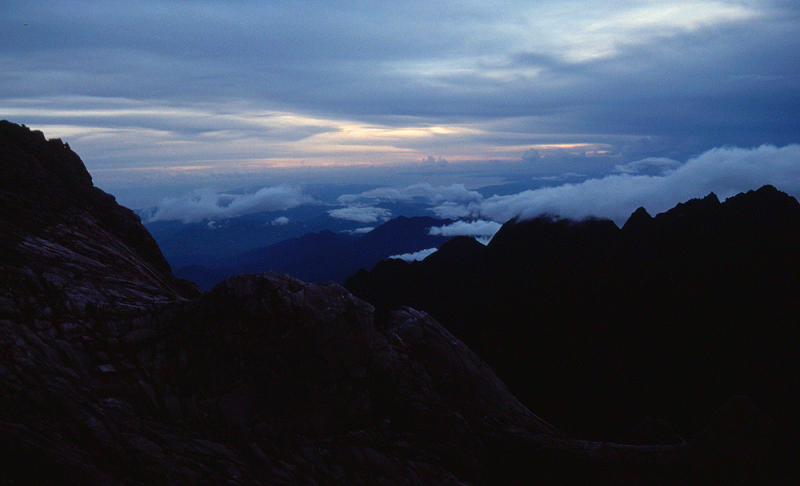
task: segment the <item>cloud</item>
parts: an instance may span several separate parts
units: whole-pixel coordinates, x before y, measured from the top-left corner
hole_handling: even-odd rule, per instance
[[[303,15],[297,15],[297,2],[120,1],[112,3],[89,0],[82,2],[9,2],[0,19],[4,43],[0,55],[0,109],[7,118],[40,129],[49,125],[48,136],[67,137],[93,174],[100,167],[104,189],[155,186],[165,181],[158,172],[142,168],[195,167],[199,170],[177,170],[175,177],[219,171],[245,172],[254,167],[271,169],[264,186],[298,178],[276,175],[286,168],[407,165],[426,175],[460,171],[467,161],[511,161],[534,173],[575,172],[598,174],[619,165],[619,176],[663,176],[656,165],[646,169],[625,165],[632,161],[661,157],[682,162],[713,147],[732,145],[754,147],[768,142],[781,146],[800,141],[800,90],[797,55],[800,50],[800,3],[783,0],[701,0],[690,5],[686,0],[603,2],[597,0],[544,2],[506,1],[501,9],[491,2],[460,2],[455,9],[430,10],[429,2],[303,2]],[[471,204],[442,195],[441,214],[462,214]],[[578,147],[561,153],[547,148],[562,144]],[[400,171],[372,179],[384,183]],[[609,161],[590,160],[609,151]],[[355,196],[344,205],[363,200]]]
[[[477,201],[483,197],[479,192],[466,189],[465,184],[455,183],[448,185],[441,185],[435,186],[427,182],[414,184],[403,188],[384,187],[363,192],[359,194],[346,194],[339,197],[338,201],[343,204],[350,204],[365,199],[399,201],[407,201],[417,197],[423,198],[434,204],[439,204],[448,201]]]
[[[378,207],[362,205],[353,205],[328,211],[331,217],[364,223],[374,223],[380,220],[388,220],[391,216],[391,211],[387,209]]]
[[[469,217],[471,215],[475,212],[474,205],[472,207],[468,207],[468,205],[458,203],[450,201],[445,201],[445,202],[432,208],[431,209],[438,218],[447,219],[457,219]]]
[[[674,164],[661,161],[655,165],[670,166],[670,170],[660,175],[633,175],[625,173],[587,180],[578,184],[567,184],[527,191],[511,196],[494,196],[483,201],[473,209],[473,216],[503,222],[516,217],[527,219],[546,213],[559,217],[578,219],[594,216],[610,218],[620,225],[641,205],[652,214],[666,211],[678,203],[714,192],[722,199],[769,184],[796,197],[800,196],[800,145],[794,144],[779,148],[769,145],[751,149],[725,147],[710,150],[673,169]],[[630,167],[653,165],[650,160]]]
[[[376,229],[373,227],[363,227],[352,230],[343,230],[340,232],[353,235],[359,235],[368,233],[374,229]]]
[[[432,227],[428,230],[430,235],[454,236],[464,235],[469,236],[492,236],[500,229],[501,224],[495,221],[479,220],[473,221],[457,221],[451,224],[439,227]]]
[[[304,204],[311,204],[315,202],[310,196],[303,194],[300,188],[287,185],[280,185],[260,189],[253,193],[240,194],[220,193],[210,189],[198,190],[189,195],[178,198],[167,198],[162,200],[154,210],[143,218],[148,222],[171,220],[181,220],[185,223],[193,223],[208,219],[216,220],[233,218],[244,215],[264,211],[284,210]]]
[[[428,230],[430,235],[454,236],[470,236],[474,237],[483,244],[487,244],[502,225],[496,221],[478,220],[472,221],[457,221],[451,224],[439,227],[432,227]]]
[[[529,163],[533,163],[538,162],[541,156],[539,151],[535,149],[529,149],[523,153],[522,158],[523,162]]]
[[[285,225],[289,223],[289,218],[284,216],[281,216],[272,221],[271,224],[274,226],[281,226]]]
[[[408,262],[424,260],[428,256],[437,251],[437,248],[428,248],[430,249],[421,250],[417,252],[412,253],[408,253],[390,256],[389,259],[400,259]]]
[[[680,162],[667,158],[657,158],[653,157],[631,162],[626,164],[616,165],[612,171],[616,173],[631,174],[639,174],[660,175],[673,170],[680,166]]]
[[[424,165],[436,167],[445,167],[450,163],[439,155],[438,159],[430,155],[429,155],[421,161]]]

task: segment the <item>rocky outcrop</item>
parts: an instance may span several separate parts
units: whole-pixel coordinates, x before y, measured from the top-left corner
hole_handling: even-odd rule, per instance
[[[164,303],[197,294],[191,285],[173,277],[170,268],[153,239],[133,212],[117,204],[112,196],[93,186],[91,178],[79,157],[58,139],[47,141],[41,133],[0,120],[0,170],[3,174],[0,184],[0,228],[2,232],[0,272],[0,315],[24,319],[66,320],[71,317],[136,315],[156,302]]]

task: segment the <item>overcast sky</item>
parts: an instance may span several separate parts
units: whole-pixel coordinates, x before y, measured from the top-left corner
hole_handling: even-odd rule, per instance
[[[410,187],[419,182],[444,187],[456,182],[474,188],[469,178],[483,170],[537,174],[586,173],[607,186],[624,181],[629,202],[654,189],[645,185],[697,159],[711,164],[712,155],[754,153],[758,161],[769,144],[786,159],[800,140],[800,8],[797,0],[657,0],[437,1],[184,1],[2,0],[0,8],[0,117],[64,139],[83,159],[99,187],[124,196],[120,202],[136,205],[134,196],[167,197],[166,188],[219,187],[220,182],[274,185],[373,178],[374,183]],[[796,162],[782,160],[749,167],[742,185],[797,178]],[[695,179],[697,191],[717,187]],[[483,215],[490,215],[489,200],[481,200]],[[284,187],[265,194],[296,194]],[[573,201],[589,189],[585,186],[570,195]],[[789,173],[774,173],[776,164]]]

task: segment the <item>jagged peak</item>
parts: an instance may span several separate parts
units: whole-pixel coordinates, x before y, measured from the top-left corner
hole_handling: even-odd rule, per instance
[[[645,208],[640,206],[636,211],[634,211],[623,226],[622,231],[627,232],[639,229],[650,223],[654,218],[649,214]]]

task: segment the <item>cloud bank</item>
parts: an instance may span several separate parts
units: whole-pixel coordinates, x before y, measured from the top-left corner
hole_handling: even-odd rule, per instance
[[[429,231],[429,235],[456,236],[473,236],[479,241],[485,244],[492,238],[502,225],[496,221],[477,220],[473,221],[457,221],[449,225],[438,227],[432,227]]]
[[[415,198],[422,198],[433,204],[438,204],[447,201],[477,201],[482,198],[481,194],[472,190],[468,190],[463,183],[455,183],[448,185],[441,185],[435,186],[427,182],[422,182],[402,188],[383,187],[356,194],[346,194],[339,197],[338,201],[343,204],[353,204],[359,201],[368,200],[409,201]]]
[[[509,196],[494,196],[472,206],[462,206],[462,210],[470,212],[473,217],[479,217],[498,222],[505,222],[515,217],[529,219],[545,213],[564,218],[580,219],[592,216],[610,218],[619,225],[624,223],[633,211],[642,205],[652,214],[666,211],[678,203],[714,192],[722,199],[769,184],[796,197],[800,196],[800,145],[793,144],[780,148],[768,145],[750,149],[724,147],[710,150],[682,164],[661,159],[655,165],[661,167],[662,175],[644,175],[635,173],[636,168],[653,167],[653,163],[636,163],[626,166],[622,173],[585,181],[578,184],[569,184],[532,190]]]
[[[257,212],[283,210],[315,202],[313,198],[302,193],[300,188],[287,185],[279,185],[260,189],[253,193],[241,194],[219,193],[210,189],[196,190],[190,195],[178,198],[167,198],[162,200],[158,206],[142,219],[148,222],[175,220],[181,220],[185,223],[194,223],[206,220],[228,219]]]

